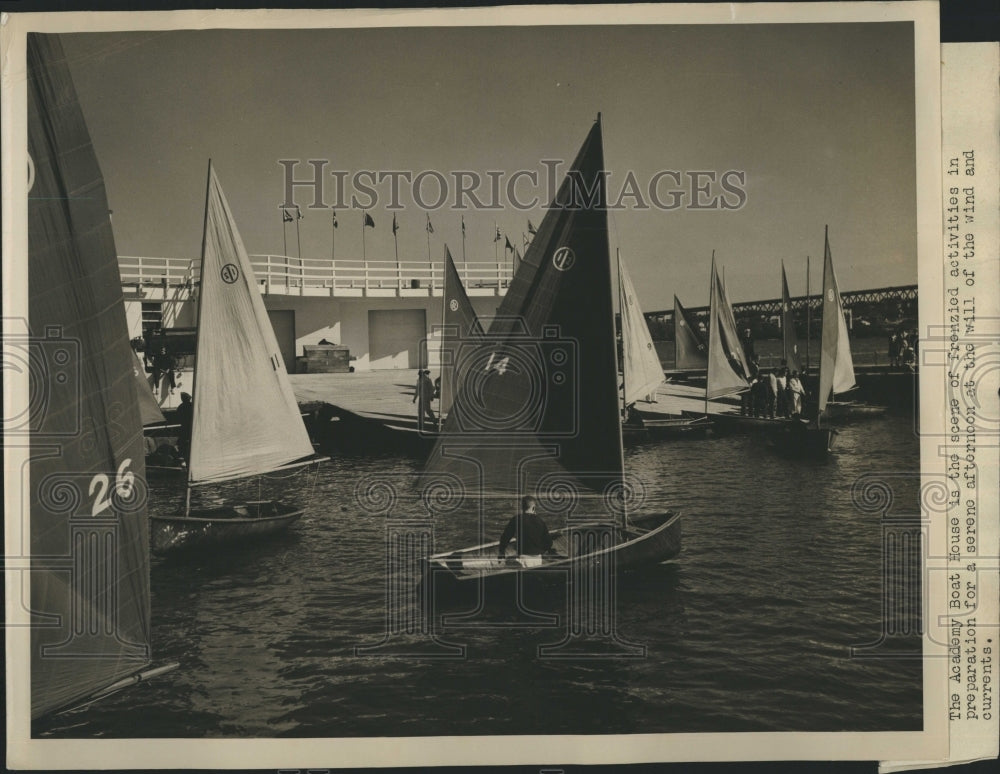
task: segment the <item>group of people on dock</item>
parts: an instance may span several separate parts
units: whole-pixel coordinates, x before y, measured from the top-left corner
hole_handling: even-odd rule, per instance
[[[741,415],[748,416],[770,418],[785,418],[798,416],[802,414],[806,392],[798,371],[791,370],[785,366],[776,369],[755,371],[751,376],[750,389],[742,394]]]
[[[911,371],[915,369],[917,360],[918,331],[916,329],[909,331],[901,331],[890,335],[888,341],[888,354],[890,366],[896,368],[907,368]]]

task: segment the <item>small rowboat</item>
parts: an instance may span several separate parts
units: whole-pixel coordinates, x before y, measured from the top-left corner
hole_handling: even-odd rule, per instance
[[[498,558],[498,541],[445,553],[436,554],[428,558],[428,569],[439,578],[444,577],[448,581],[461,582],[483,579],[497,579],[519,575],[541,577],[549,572],[554,580],[563,576],[553,571],[564,571],[576,564],[613,557],[617,571],[627,571],[672,559],[680,553],[682,540],[681,513],[668,512],[637,518],[624,528],[601,522],[584,523],[553,532],[553,547],[550,553],[540,556]],[[586,545],[586,541],[574,540],[574,533],[581,534],[596,531],[614,535],[614,542],[605,548],[587,553],[576,553],[573,546]],[[516,551],[516,541],[512,541],[507,550]]]

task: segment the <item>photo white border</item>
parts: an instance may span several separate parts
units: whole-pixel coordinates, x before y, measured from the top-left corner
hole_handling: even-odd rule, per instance
[[[7,564],[7,719],[8,765],[15,768],[83,769],[90,768],[285,768],[547,764],[603,764],[675,761],[940,759],[948,756],[947,685],[946,662],[937,646],[925,639],[923,732],[736,733],[297,739],[185,739],[183,745],[172,739],[31,740],[30,731],[29,633],[18,594],[28,595],[28,581],[15,556]],[[2,236],[4,317],[27,319],[27,201],[25,48],[27,32],[59,33],[199,29],[279,29],[341,27],[816,23],[913,21],[915,38],[917,242],[920,323],[923,328],[943,320],[941,246],[940,46],[938,4],[924,2],[590,6],[563,6],[450,9],[85,12],[4,14],[0,24],[0,58],[2,62],[3,224]],[[27,546],[28,511],[18,486],[5,486],[6,546]],[[921,383],[922,428],[944,424],[930,409],[943,404],[944,384]],[[27,449],[4,446],[6,483],[26,474]],[[4,374],[3,390],[8,407],[27,400],[27,377]],[[935,460],[938,438],[921,438],[921,460]],[[925,611],[935,609],[926,599],[944,599],[943,582],[925,590]]]

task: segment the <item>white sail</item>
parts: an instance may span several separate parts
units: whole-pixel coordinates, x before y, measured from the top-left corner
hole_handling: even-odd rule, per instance
[[[258,289],[254,273],[222,189],[210,163],[202,255],[193,421],[189,475],[192,484],[260,474],[310,455],[314,452],[288,379],[279,349]]]
[[[819,411],[823,412],[827,403],[835,394],[844,392],[854,387],[856,383],[849,339],[839,287],[835,275],[827,232],[825,232],[825,251],[823,285],[823,302],[822,343],[820,368]]]
[[[706,394],[709,399],[741,391],[747,388],[750,370],[740,343],[734,316],[723,285],[716,271],[713,253],[710,296],[709,349]]]
[[[143,363],[138,353],[134,353],[133,373],[136,381],[137,397],[142,425],[148,425],[162,423],[166,421],[152,391],[152,388],[146,375]]]
[[[618,264],[620,284],[620,302],[623,350],[623,372],[624,376],[625,404],[630,405],[651,395],[655,396],[656,391],[665,378],[660,361],[651,338],[648,326],[640,308],[633,285],[623,263],[619,258]]]

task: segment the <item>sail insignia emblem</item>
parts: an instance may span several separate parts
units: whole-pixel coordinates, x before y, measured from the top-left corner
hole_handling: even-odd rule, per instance
[[[223,281],[228,284],[233,284],[238,280],[240,275],[239,270],[235,264],[231,263],[225,264],[220,271],[220,275]]]
[[[827,290],[827,301],[832,303],[834,300],[835,295],[832,287]]]
[[[449,307],[452,312],[457,312],[459,308],[459,303],[456,299],[452,299],[449,304]]]
[[[574,252],[568,247],[561,247],[553,253],[552,262],[555,268],[560,271],[566,271],[572,268],[576,260]]]

